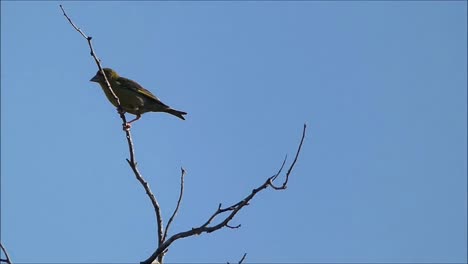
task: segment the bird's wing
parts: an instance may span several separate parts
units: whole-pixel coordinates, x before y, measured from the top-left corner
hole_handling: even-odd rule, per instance
[[[168,106],[161,102],[162,101],[149,91],[141,86],[141,85],[134,81],[123,77],[119,77],[117,81],[119,84],[120,82],[120,87],[127,88],[133,90],[139,94],[141,94],[156,101],[164,106],[168,107]]]

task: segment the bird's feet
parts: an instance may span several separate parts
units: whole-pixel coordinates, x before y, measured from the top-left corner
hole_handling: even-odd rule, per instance
[[[131,127],[131,124],[129,123],[127,123],[123,125],[123,130],[125,131],[129,131]]]
[[[132,123],[140,119],[141,118],[141,114],[137,114],[136,118],[126,123],[123,127],[124,130],[126,131],[130,129],[131,127],[131,123]]]

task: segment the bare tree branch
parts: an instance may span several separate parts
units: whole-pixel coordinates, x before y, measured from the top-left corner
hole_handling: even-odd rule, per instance
[[[169,229],[179,209],[183,195],[184,189],[184,178],[186,174],[186,171],[181,166],[181,177],[179,197],[177,203],[176,207],[167,224],[166,227],[163,237],[163,240],[165,240],[167,236],[168,232]]]
[[[0,259],[0,263],[3,262],[7,263],[8,264],[14,264],[11,261],[11,259],[6,249],[0,241],[0,247],[4,254],[6,258],[7,259]]]
[[[137,167],[137,163],[135,159],[135,154],[133,142],[130,131],[130,129],[124,129],[129,149],[130,159],[127,159],[127,161],[135,175],[137,179],[141,184],[144,188],[148,197],[151,201],[156,215],[157,220],[158,246],[162,245],[163,239],[163,223],[161,211],[159,204],[156,198],[153,194],[148,184],[142,176]],[[100,59],[97,57],[91,42],[92,38],[91,36],[87,36],[81,29],[77,27],[66,13],[62,5],[59,5],[65,17],[75,30],[81,34],[82,37],[86,39],[90,49],[90,54],[94,59],[99,69],[103,75],[105,79],[107,87],[110,91],[113,96],[116,100],[118,105],[117,110],[121,118],[123,123],[123,128],[127,123],[125,113],[122,108],[120,104],[120,100],[114,92],[100,63]]]
[[[113,96],[116,100],[119,107],[120,107],[120,101],[116,94],[114,92],[100,63],[100,59],[98,59],[94,51],[94,49],[91,42],[92,38],[91,36],[87,36],[81,29],[77,27],[66,13],[62,5],[59,5],[63,13],[63,14],[75,30],[79,32],[87,41],[90,48],[90,53],[91,55],[94,59],[99,69],[103,75],[109,90]]]
[[[141,175],[137,167],[137,164],[127,159],[127,161],[129,165],[132,169],[137,179],[145,189],[147,195],[151,201],[152,204],[156,215],[158,230],[158,245],[162,244],[163,240],[163,222],[160,205],[159,204],[156,198],[152,192],[147,182]]]
[[[285,180],[282,185],[283,186],[277,187],[272,184],[270,186],[276,190],[283,190],[287,188],[287,184],[289,179],[289,175],[290,175],[296,163],[302,147],[303,142],[305,137],[306,129],[307,125],[305,123],[303,126],[303,131],[300,143],[298,148],[294,159],[290,167],[287,172],[285,178]],[[283,167],[284,166],[282,166],[279,171],[274,177],[275,178],[271,180],[274,181],[280,173]],[[286,162],[286,157],[285,160]]]
[[[231,226],[233,225],[226,224],[225,226],[228,228],[233,229],[237,229],[241,227],[241,224],[235,225],[237,226]]]
[[[302,135],[295,158],[288,170],[285,176],[285,180],[280,187],[273,186],[273,182],[283,170],[286,158],[283,162],[282,166],[276,174],[270,177],[262,184],[258,187],[252,190],[250,194],[240,201],[235,204],[225,208],[222,208],[222,204],[219,204],[217,209],[208,219],[203,225],[190,230],[178,233],[165,240],[154,252],[149,258],[141,262],[143,264],[148,264],[153,262],[157,258],[174,242],[179,239],[196,235],[199,235],[203,233],[211,233],[224,227],[233,228],[233,226],[229,226],[229,223],[234,217],[244,206],[249,205],[249,202],[261,191],[270,187],[276,190],[286,190],[288,180],[293,168],[295,165],[301,149],[306,133],[306,125],[304,123]],[[216,217],[225,212],[231,212],[218,223],[210,226],[211,223]]]
[[[186,172],[182,166],[181,169],[181,176],[180,189],[179,196],[176,207],[173,212],[166,226],[162,240],[163,241],[165,241],[166,237],[167,237],[168,231],[178,211],[179,210],[183,195],[184,189],[184,178],[186,174]],[[163,260],[164,256],[168,250],[168,248],[165,248],[167,249],[163,251],[158,258],[159,263],[163,263]]]
[[[247,255],[247,253],[244,253],[243,257],[242,257],[238,263],[238,264],[242,264],[245,259]]]
[[[238,264],[242,264],[246,257],[247,253],[244,253],[243,257],[238,261]],[[227,262],[227,264],[230,264],[230,262]]]

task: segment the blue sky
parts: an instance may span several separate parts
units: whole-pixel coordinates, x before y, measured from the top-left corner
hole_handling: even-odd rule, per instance
[[[236,262],[247,251],[247,262],[467,262],[467,1],[347,1],[151,2],[25,2],[1,1],[1,237],[15,263],[61,263],[136,262],[146,259],[156,245],[155,220],[150,202],[125,161],[128,151],[120,119],[97,84],[88,81],[98,69],[89,55],[87,43],[65,20],[59,8],[62,3],[76,24],[92,37],[96,51],[104,66],[113,68],[123,76],[136,80],[172,107],[188,112],[186,122],[165,114],[148,113],[132,127],[139,168],[161,203],[165,221],[169,218],[178,196],[180,166],[187,170],[185,198],[171,232],[183,231],[202,224],[221,202],[225,205],[238,201],[277,170],[286,154],[292,157],[299,141],[303,122],[308,123],[308,133],[300,158],[285,192],[265,191],[236,217],[232,224],[243,224],[239,230],[225,230],[177,241],[167,254],[166,262]]]

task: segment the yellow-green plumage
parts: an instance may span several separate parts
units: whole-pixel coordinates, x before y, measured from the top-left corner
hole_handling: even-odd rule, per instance
[[[136,115],[138,117],[130,122],[138,120],[143,113],[150,112],[165,112],[173,115],[185,120],[184,115],[188,113],[176,110],[163,103],[153,94],[134,81],[120,76],[113,70],[109,68],[105,68],[103,69],[110,84],[114,92],[119,99],[122,109],[126,112]],[[94,77],[90,81],[99,83],[107,98],[114,106],[118,106],[117,102],[109,90],[101,71],[98,71]]]

